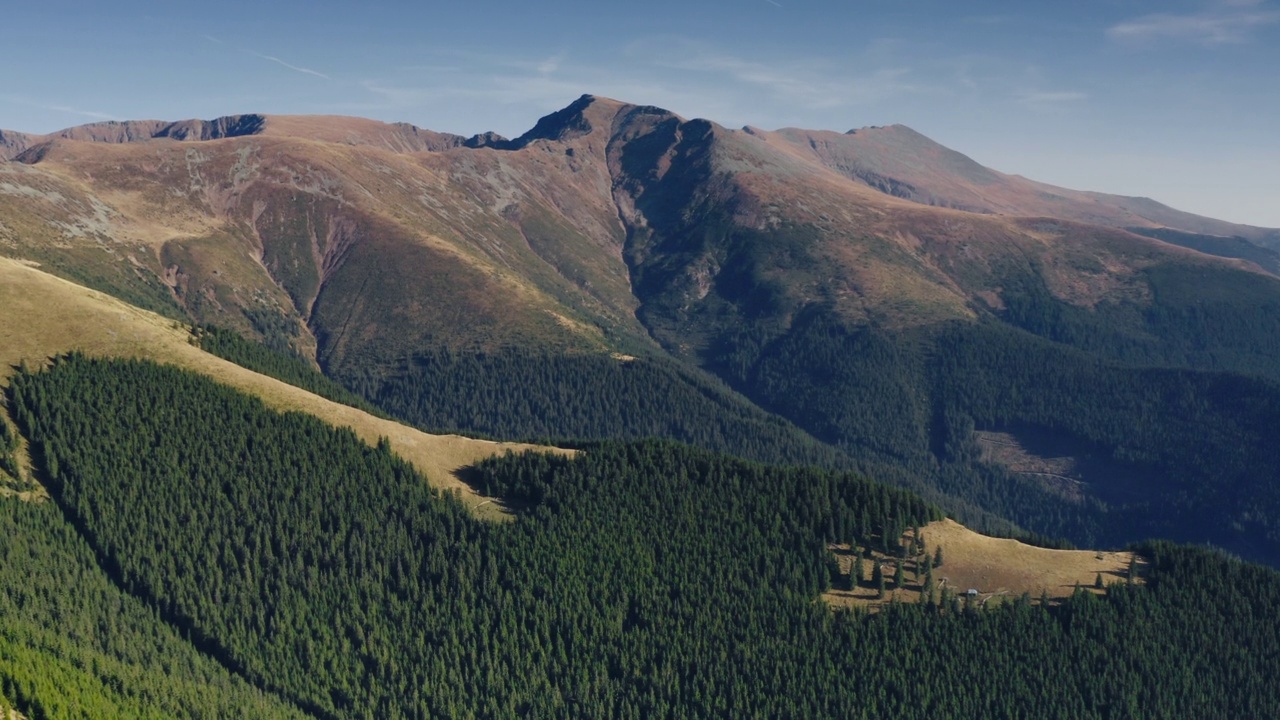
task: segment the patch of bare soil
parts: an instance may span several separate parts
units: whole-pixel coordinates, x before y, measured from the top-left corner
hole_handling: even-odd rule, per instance
[[[1079,503],[1085,496],[1077,459],[1069,455],[1050,456],[1033,453],[1011,432],[976,431],[974,435],[981,452],[980,459],[984,462],[1000,466],[1011,472],[1035,481],[1060,496]]]

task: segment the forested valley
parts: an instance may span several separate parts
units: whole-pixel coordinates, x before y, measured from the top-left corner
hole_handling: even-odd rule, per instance
[[[802,315],[787,334],[767,340],[745,334],[723,346],[716,363],[733,384],[766,409],[790,419],[818,439],[838,447],[877,477],[973,505],[1043,535],[1065,538],[1080,546],[1116,546],[1150,537],[1216,544],[1248,558],[1274,564],[1280,561],[1280,498],[1272,482],[1280,454],[1272,440],[1280,430],[1280,386],[1268,377],[1176,367],[1155,367],[1101,358],[1000,322],[958,323],[899,333],[847,327],[819,307]],[[1111,475],[1086,485],[1084,493],[1065,497],[982,459],[973,431],[1039,432],[1070,442],[1076,452],[1112,466]]]
[[[999,322],[958,323],[905,334],[847,327],[817,307],[801,315],[790,332],[766,343],[747,334],[723,345],[714,365],[751,401],[715,380],[667,360],[590,355],[556,356],[509,350],[482,353],[442,350],[412,357],[388,372],[371,367],[335,383],[299,359],[272,352],[229,331],[207,328],[198,335],[202,348],[342,402],[398,417],[427,430],[573,445],[586,441],[662,437],[762,462],[851,469],[912,490],[974,527],[989,532],[1064,539],[1078,546],[1117,546],[1153,537],[1218,545],[1251,560],[1280,563],[1280,497],[1270,483],[1280,452],[1269,439],[1280,433],[1280,386],[1267,377],[1185,368],[1144,366],[1149,356],[1115,349],[1112,361]],[[1111,472],[1068,497],[981,458],[975,429],[1047,434],[1070,441],[1075,451],[1111,468]]]
[[[53,500],[38,504],[0,497],[4,560],[0,565],[0,695],[31,717],[362,717],[1070,717],[1266,717],[1280,714],[1280,698],[1271,687],[1280,647],[1273,611],[1280,599],[1280,574],[1209,551],[1156,543],[1144,545],[1141,583],[1110,585],[1104,597],[1082,592],[1049,607],[1025,598],[982,610],[949,597],[866,613],[831,610],[816,598],[839,578],[828,542],[888,548],[904,530],[940,517],[940,510],[914,495],[842,470],[769,466],[664,441],[588,443],[575,459],[534,453],[486,460],[476,474],[483,491],[515,500],[523,508],[512,523],[480,523],[452,495],[436,492],[384,445],[374,448],[309,416],[279,413],[204,378],[150,363],[69,356],[42,372],[14,376],[8,399]]]

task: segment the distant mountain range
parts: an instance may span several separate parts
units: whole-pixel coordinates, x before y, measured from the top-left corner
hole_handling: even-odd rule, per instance
[[[426,427],[504,435],[583,437],[585,424],[515,420],[547,416],[559,377],[529,378],[535,359],[574,375],[580,396],[611,398],[617,383],[548,358],[617,365],[619,356],[660,364],[671,385],[773,418],[799,441],[830,449],[829,463],[850,464],[917,488],[975,516],[1003,517],[1036,532],[1114,544],[1154,534],[1221,544],[1246,555],[1280,563],[1280,532],[1253,505],[1271,491],[1275,457],[1261,431],[1279,421],[1269,413],[1280,371],[1280,231],[1199,217],[1145,199],[1063,189],[989,169],[901,125],[848,131],[732,129],[654,108],[585,95],[513,140],[490,133],[467,137],[356,118],[240,115],[209,121],[95,123],[43,136],[0,133],[0,254],[39,263],[45,270],[181,320],[221,325],[316,361],[325,373]],[[999,464],[979,446],[985,432],[1003,433],[1043,456],[1069,457],[1075,470],[1049,473]],[[422,374],[448,372],[459,387],[503,389],[426,402]],[[736,430],[717,439],[717,449],[764,447]],[[1247,435],[1206,432],[1206,421],[1238,427]],[[488,401],[526,411],[467,410]]]

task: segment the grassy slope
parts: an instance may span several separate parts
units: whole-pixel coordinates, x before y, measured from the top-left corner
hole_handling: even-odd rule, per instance
[[[1102,575],[1106,584],[1124,581],[1133,552],[1051,549],[1033,546],[1011,539],[994,538],[977,533],[950,519],[932,522],[920,530],[929,558],[938,547],[943,548],[944,564],[933,571],[939,587],[946,586],[959,596],[969,589],[978,589],[980,599],[1013,600],[1025,592],[1034,598],[1040,598],[1042,593],[1053,600],[1069,597],[1077,587],[1092,588],[1098,574]],[[913,560],[903,563],[907,569],[906,583],[901,590],[890,589],[883,600],[875,600],[876,591],[867,582],[855,590],[833,589],[823,594],[824,600],[837,607],[861,605],[877,607],[889,601],[917,602],[924,574],[916,581],[911,572]],[[840,571],[847,574],[853,561],[846,547],[836,549]],[[887,579],[892,578],[894,561],[876,554],[877,561],[883,561]],[[871,576],[871,561],[863,560],[866,578]]]
[[[94,355],[146,358],[178,365],[259,397],[278,410],[294,410],[314,415],[333,425],[351,427],[365,442],[374,443],[387,436],[393,449],[422,472],[433,486],[460,492],[468,505],[481,506],[478,513],[495,518],[501,510],[457,479],[455,472],[485,457],[532,447],[527,445],[489,442],[456,436],[435,436],[341,405],[230,363],[188,344],[189,331],[183,326],[105,295],[55,277],[15,260],[0,259],[0,356],[0,384],[22,361],[35,364],[57,354],[77,349]]]

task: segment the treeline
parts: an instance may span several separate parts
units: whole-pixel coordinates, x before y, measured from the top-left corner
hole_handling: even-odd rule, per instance
[[[6,476],[16,481],[21,478],[20,470],[17,459],[16,452],[19,446],[19,438],[17,433],[3,413],[0,413],[0,479]]]
[[[1127,300],[1102,302],[1091,308],[1078,307],[1054,297],[1043,280],[1044,270],[1037,268],[1034,274],[1011,273],[1005,278],[1001,297],[1006,307],[997,315],[1004,321],[1041,337],[1082,350],[1098,358],[1125,365],[1144,367],[1168,367],[1240,373],[1280,381],[1280,280],[1272,276],[1239,271],[1225,266],[1177,264],[1160,264],[1144,269],[1138,279],[1145,282],[1150,297],[1140,302]]]
[[[513,524],[488,525],[472,519],[455,499],[435,493],[384,445],[374,449],[310,417],[269,412],[260,402],[176,369],[135,362],[71,357],[42,373],[13,379],[12,403],[49,479],[51,495],[117,583],[223,664],[323,717],[416,718],[434,716],[680,718],[717,717],[1035,717],[1047,718],[1277,716],[1280,697],[1270,691],[1280,644],[1272,612],[1280,598],[1280,575],[1202,552],[1154,545],[1146,587],[1115,587],[1105,599],[1082,594],[1051,610],[1022,601],[991,610],[896,605],[875,616],[832,611],[814,600],[837,574],[827,541],[879,544],[939,515],[916,496],[845,473],[759,465],[668,442],[602,443],[572,459],[535,453],[491,459],[480,466],[479,484],[527,507]],[[56,634],[58,622],[46,618],[40,626]]]
[[[767,414],[719,383],[668,361],[646,358],[622,360],[604,354],[558,355],[509,350],[477,354],[443,349],[419,354],[388,374],[373,368],[350,372],[341,378],[345,385],[395,416],[430,431],[476,433],[495,438],[577,443],[585,440],[666,438],[763,462],[851,467],[850,458],[810,437],[789,422]]]
[[[201,349],[238,365],[303,389],[332,401],[358,408],[380,417],[387,415],[362,398],[326,376],[305,359],[282,348],[274,348],[245,338],[233,330],[212,325],[201,325],[194,328],[191,342]]]
[[[965,323],[894,335],[868,328],[849,328],[818,307],[801,316],[790,333],[767,344],[739,343],[721,365],[750,397],[877,470],[877,475],[906,484],[916,483],[1009,519],[1030,530],[1083,545],[1120,545],[1153,536],[1218,544],[1251,558],[1280,564],[1280,494],[1269,481],[1280,467],[1280,451],[1270,439],[1280,434],[1280,388],[1268,381],[1238,375],[1170,369],[1142,369],[1113,364],[995,322]],[[974,430],[1022,430],[1055,436],[1104,470],[1077,495],[1066,495],[982,461]]]

